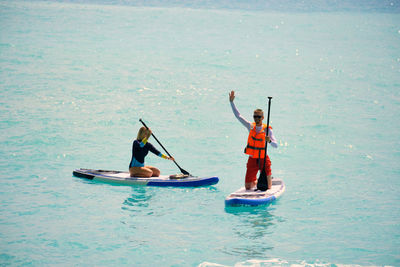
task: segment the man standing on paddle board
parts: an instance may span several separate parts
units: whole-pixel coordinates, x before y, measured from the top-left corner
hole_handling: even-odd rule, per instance
[[[253,123],[243,118],[237,109],[234,103],[235,95],[235,91],[230,91],[229,98],[232,110],[235,116],[239,121],[243,125],[248,129],[249,133],[247,145],[245,149],[245,153],[249,155],[245,180],[245,188],[248,190],[256,186],[257,178],[257,174],[259,170],[262,170],[262,165],[265,161],[265,169],[267,176],[267,180],[268,188],[271,188],[272,182],[271,164],[268,154],[266,160],[264,160],[265,148],[265,142],[269,143],[275,148],[279,147],[278,146],[271,127],[269,127],[268,136],[266,136],[267,129],[267,125],[263,124],[264,114],[262,110],[258,109],[254,110],[253,117],[254,121]]]

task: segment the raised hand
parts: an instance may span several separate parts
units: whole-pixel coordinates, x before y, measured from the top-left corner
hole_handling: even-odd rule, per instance
[[[235,98],[235,92],[233,91],[231,91],[229,95],[229,98],[230,102],[233,102]]]

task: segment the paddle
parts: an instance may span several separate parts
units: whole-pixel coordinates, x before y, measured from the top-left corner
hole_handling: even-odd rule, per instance
[[[265,163],[267,155],[267,146],[268,142],[266,142],[265,145],[265,152],[263,168],[258,179],[257,185],[257,189],[263,191],[264,191],[268,190],[267,173],[266,175],[265,167]],[[267,137],[269,133],[269,129],[270,111],[271,101],[272,97],[268,97],[268,107],[267,126],[267,130],[266,135]]]
[[[191,175],[190,174],[190,173],[180,167],[174,159],[173,161],[183,174],[186,175],[193,176]],[[169,153],[156,137],[152,132],[152,135],[154,138],[158,143],[164,150],[168,155],[170,157],[172,157]],[[140,122],[148,129],[149,129],[146,124],[141,120],[143,119],[139,119]]]

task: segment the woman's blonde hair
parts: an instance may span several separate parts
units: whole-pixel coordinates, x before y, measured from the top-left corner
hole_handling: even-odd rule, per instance
[[[145,128],[144,126],[140,128],[137,135],[137,140],[143,140],[145,137],[149,137],[149,132],[146,127]]]

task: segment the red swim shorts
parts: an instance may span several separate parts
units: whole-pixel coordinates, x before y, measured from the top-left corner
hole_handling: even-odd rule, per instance
[[[257,174],[260,169],[261,172],[262,168],[262,164],[264,163],[264,158],[259,159],[255,158],[249,157],[247,164],[247,168],[245,180],[245,183],[249,183],[254,182],[257,180]],[[271,162],[269,157],[267,154],[267,157],[265,161],[265,170],[268,177],[272,174],[271,171]]]

